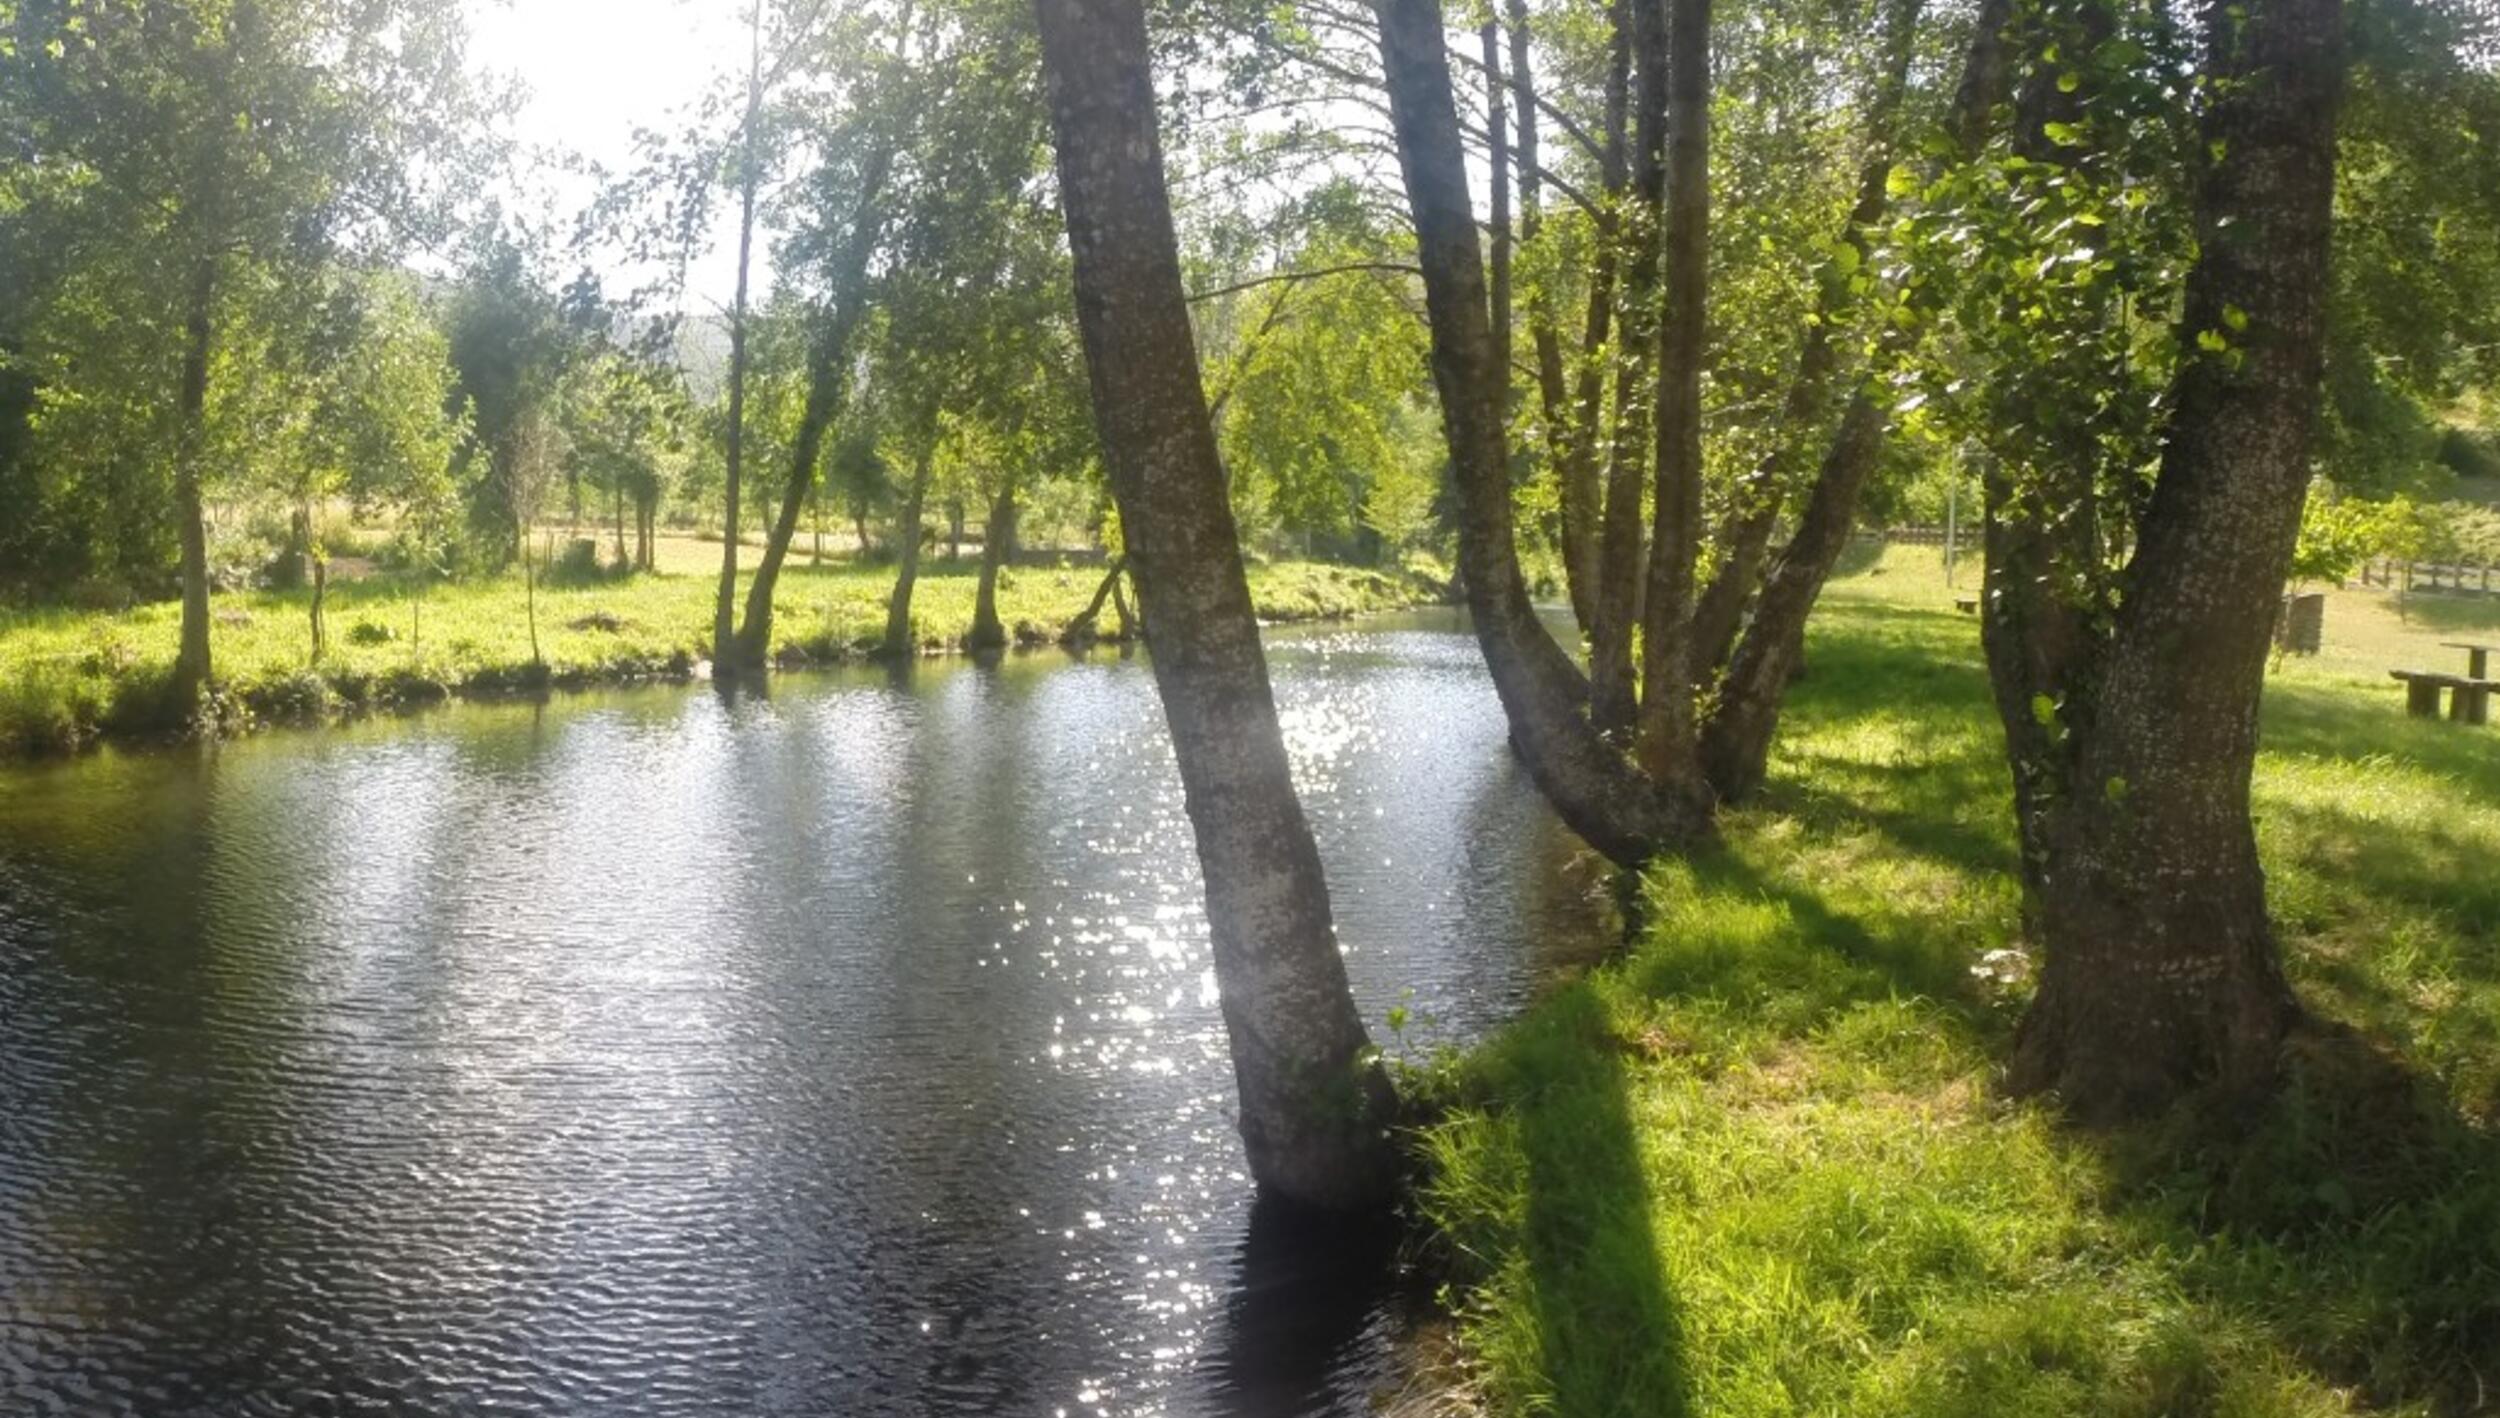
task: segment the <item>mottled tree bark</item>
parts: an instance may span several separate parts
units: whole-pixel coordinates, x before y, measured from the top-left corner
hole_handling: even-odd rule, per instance
[[[2035,921],[2045,951],[2039,992],[2018,1033],[2011,1081],[2018,1090],[2054,1090],[2086,1120],[2145,1115],[2204,1085],[2242,1094],[2272,1085],[2283,1037],[2299,1018],[2269,922],[2249,803],[2267,644],[2308,484],[2321,367],[2342,27],[2341,0],[2216,0],[2207,17],[2212,85],[2199,146],[2217,156],[2199,182],[2198,258],[2187,283],[2183,331],[2232,331],[2230,354],[2191,353],[2175,378],[2168,441],[2124,579],[2126,593],[2099,654],[2088,711],[2072,724],[2071,766],[2047,823]]]
[[[1392,1193],[1397,1156],[1386,1129],[1394,1099],[1354,1007],[1336,941],[1319,856],[1294,791],[1192,340],[1155,123],[1156,106],[1140,0],[1035,0],[1097,430],[1142,595],[1149,604],[1152,658],[1204,875],[1215,966],[1236,1072],[1242,1133],[1252,1175],[1269,1192],[1306,1204],[1342,1208],[1375,1205]]]
[[[934,438],[924,439],[916,458],[912,477],[898,521],[898,561],[895,585],[890,593],[886,625],[880,651],[883,656],[901,659],[917,653],[911,628],[913,599],[921,552],[923,511],[933,463]]]
[[[194,705],[212,678],[210,610],[201,465],[205,457],[205,407],[213,338],[213,310],[216,293],[216,264],[212,257],[202,257],[195,268],[185,324],[184,349],[178,388],[178,424],[174,479],[182,596],[179,648],[175,668],[175,690],[180,703]]]
[[[1461,500],[1460,566],[1475,630],[1523,761],[1566,825],[1609,858],[1630,865],[1708,832],[1708,804],[1659,790],[1602,739],[1581,711],[1581,699],[1543,663],[1563,652],[1533,612],[1517,558],[1505,441],[1483,272],[1467,184],[1438,0],[1378,0],[1384,70],[1425,285],[1435,381]]]
[[[1007,645],[1007,635],[996,610],[996,588],[998,576],[1012,550],[1017,514],[1014,488],[1011,481],[1002,486],[993,499],[984,530],[983,554],[977,578],[975,611],[964,643],[973,651],[997,650]]]
[[[1694,761],[1696,722],[1690,662],[1694,583],[1701,536],[1702,461],[1701,386],[1707,319],[1709,192],[1710,0],[1669,0],[1668,178],[1665,256],[1666,300],[1658,363],[1654,515],[1643,618],[1643,699],[1638,713],[1641,763],[1654,778],[1687,782],[1704,792]]]

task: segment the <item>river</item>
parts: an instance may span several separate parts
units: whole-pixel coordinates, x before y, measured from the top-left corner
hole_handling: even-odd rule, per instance
[[[1359,1414],[1394,1383],[1410,1288],[1397,1281],[1387,1225],[1321,1235],[1253,1206],[1240,1154],[1193,854],[1150,677],[1142,661],[1056,654],[783,677],[763,699],[666,686],[476,706],[184,750],[116,751],[0,774],[0,1413],[610,1415]],[[1499,704],[1455,612],[1270,632],[1284,726],[1364,1017],[1392,1054],[1466,1041],[1517,1009],[1553,951],[1583,951],[1595,926],[1561,832],[1507,752]]]

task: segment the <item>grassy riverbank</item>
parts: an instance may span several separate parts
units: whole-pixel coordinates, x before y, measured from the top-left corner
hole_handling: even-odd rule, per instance
[[[2003,768],[1972,618],[1956,615],[1931,561],[1902,552],[1837,587],[1818,623],[1765,801],[1728,819],[1724,849],[1650,874],[1648,930],[1623,959],[1560,986],[1523,1020],[1440,1077],[1456,1110],[1422,1139],[1432,1176],[1422,1204],[1454,1274],[1466,1393],[1491,1412],[1587,1415],[2290,1415],[2489,1412],[2500,1399],[2500,736],[2407,719],[2372,649],[2288,665],[2269,688],[2256,798],[2273,899],[2298,985],[2320,1015],[2355,1026],[2371,1047],[2316,1046],[2298,1058],[2292,1092],[2274,1115],[2085,1136],[1999,1096],[1996,1076],[2026,989]]]
[[[535,656],[525,588],[518,575],[416,589],[384,576],[332,585],[326,603],[328,647],[317,667],[310,662],[307,591],[223,594],[214,599],[214,652],[229,723],[314,719],[347,709],[534,688],[688,675],[708,653],[715,581],[706,575],[664,574],[538,588]],[[0,612],[0,758],[64,751],[95,738],[170,733],[165,688],[178,641],[179,606],[164,602],[117,612],[53,609]],[[882,635],[892,567],[838,563],[788,568],[777,591],[773,653],[783,661],[829,661],[855,656]],[[1262,616],[1277,622],[1337,618],[1434,600],[1436,589],[1419,579],[1318,563],[1275,563],[1252,568],[1252,590]],[[1103,575],[1098,566],[1024,567],[1004,572],[998,597],[1001,620],[1022,639],[1047,641],[1085,607]],[[975,584],[974,566],[938,561],[924,569],[915,591],[915,629],[929,649],[955,644],[971,621]]]

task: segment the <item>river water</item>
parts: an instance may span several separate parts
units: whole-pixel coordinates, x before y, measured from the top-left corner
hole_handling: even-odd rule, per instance
[[[1385,1224],[1320,1235],[1254,1206],[1242,1166],[1191,843],[1149,675],[1142,662],[1054,655],[782,678],[764,700],[673,686],[484,706],[182,751],[112,752],[0,776],[0,1414],[914,1415],[1363,1413],[1396,1379],[1405,1293]],[[1560,832],[1507,752],[1498,703],[1455,614],[1272,632],[1271,655],[1298,782],[1319,837],[1361,1010],[1393,1053],[1468,1040],[1518,1007],[1548,951],[1584,949],[1595,926]]]

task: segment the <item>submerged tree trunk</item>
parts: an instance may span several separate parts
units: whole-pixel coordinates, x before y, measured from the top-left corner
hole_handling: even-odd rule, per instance
[[[934,440],[924,441],[917,456],[911,481],[897,525],[898,557],[896,580],[889,599],[887,619],[880,651],[884,656],[898,658],[911,656],[917,649],[911,628],[913,599],[920,558],[922,514],[933,462]]]
[[[1008,638],[996,610],[996,584],[1001,569],[1012,550],[1017,512],[1013,484],[1009,481],[994,497],[985,527],[982,559],[978,574],[974,615],[966,637],[966,647],[977,652],[1005,647]]]
[[[2071,763],[2044,832],[2036,923],[2045,953],[2039,992],[2018,1033],[2011,1081],[2018,1090],[2055,1090],[2076,1115],[2093,1120],[2150,1114],[2203,1085],[2252,1094],[2274,1082],[2282,1039],[2300,1018],[2268,919],[2249,796],[2268,637],[2293,548],[2307,484],[2321,366],[2342,25],[2341,0],[2248,0],[2208,15],[2212,92],[2199,149],[2215,155],[2199,186],[2198,258],[2188,282],[2182,327],[2189,352],[2174,381],[2167,442],[2124,581],[2127,591],[2097,657],[2087,702],[2070,715]],[[2229,331],[2227,352],[2199,351],[2195,332]]]
[[[180,552],[182,595],[179,650],[175,668],[175,691],[180,703],[194,706],[212,678],[209,594],[201,465],[205,456],[205,410],[213,336],[213,308],[216,292],[216,267],[213,258],[202,257],[195,270],[186,321],[177,410],[179,420],[175,472],[176,515]]]
[[[1415,222],[1431,332],[1432,364],[1461,501],[1460,567],[1476,632],[1522,759],[1560,816],[1583,839],[1617,862],[1631,864],[1708,831],[1708,804],[1659,790],[1597,735],[1568,681],[1548,671],[1546,660],[1563,654],[1529,603],[1517,556],[1499,389],[1506,382],[1495,364],[1486,295],[1437,0],[1380,0],[1381,46],[1400,160]]]
[[[1143,593],[1152,604],[1153,661],[1204,875],[1216,973],[1236,1071],[1242,1133],[1252,1175],[1264,1189],[1298,1202],[1341,1209],[1382,1203],[1393,1190],[1397,1155],[1387,1130],[1394,1099],[1353,1004],[1334,932],[1320,859],[1294,791],[1195,355],[1164,181],[1142,8],[1137,0],[1036,0],[1072,252],[1078,308],[1101,447]]]

